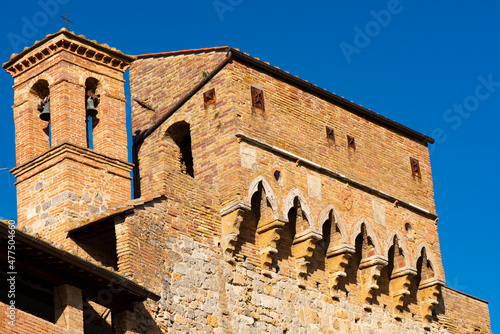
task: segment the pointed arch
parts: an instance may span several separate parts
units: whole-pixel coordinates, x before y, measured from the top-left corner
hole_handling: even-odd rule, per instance
[[[384,251],[383,255],[387,257],[388,257],[389,251],[392,246],[393,246],[394,242],[394,237],[397,235],[399,248],[401,249],[407,266],[411,264],[410,257],[406,243],[397,230],[392,230],[389,234],[387,238],[386,238]]]
[[[426,253],[427,259],[431,264],[431,266],[433,270],[434,276],[437,277],[441,278],[443,277],[441,272],[438,266],[436,265],[438,264],[434,255],[425,241],[421,241],[416,247],[414,250],[413,255],[412,266],[417,267],[417,262],[421,254],[422,249],[425,249]]]
[[[361,228],[362,224],[365,224],[366,228],[367,236],[371,238],[372,241],[377,255],[381,255],[381,251],[379,242],[373,229],[371,225],[363,218],[363,219],[358,220],[356,224],[354,226],[351,232],[351,243],[353,246],[356,242],[356,238],[361,232]]]
[[[314,223],[312,214],[310,209],[304,197],[300,192],[298,189],[293,189],[288,195],[285,202],[285,207],[283,212],[283,216],[286,221],[288,221],[288,213],[293,206],[294,206],[294,201],[297,197],[299,201],[301,206],[302,211],[305,215],[309,223],[311,229],[317,231],[314,227]]]
[[[347,235],[343,221],[341,216],[334,206],[331,204],[322,210],[319,216],[318,227],[318,231],[322,232],[322,228],[325,222],[328,220],[330,212],[333,212],[333,216],[335,217],[335,224],[337,224],[337,226],[340,232],[343,244],[344,243],[349,243]]]
[[[263,176],[260,175],[252,180],[248,189],[247,200],[248,203],[251,203],[253,194],[258,191],[259,184],[261,184],[266,194],[266,197],[271,206],[272,212],[273,210],[273,215],[275,219],[279,219],[279,212],[276,197],[269,184]]]

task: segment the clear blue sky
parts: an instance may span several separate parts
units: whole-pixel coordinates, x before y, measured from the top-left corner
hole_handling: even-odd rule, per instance
[[[395,0],[351,1],[288,1],[278,4],[270,1],[242,0],[196,1],[122,1],[118,2],[62,0],[34,1],[11,1],[2,4],[0,43],[0,61],[5,63],[13,52],[17,52],[63,27],[65,23],[59,16],[67,12],[73,23],[70,30],[133,55],[146,53],[227,45],[235,47],[412,128],[437,139],[431,157],[437,212],[440,218],[438,225],[447,285],[489,301],[493,330],[500,329],[500,286],[497,282],[500,270],[493,256],[496,252],[500,179],[495,171],[500,165],[499,150],[495,143],[500,119],[500,26],[500,3],[492,1]],[[3,69],[0,78],[0,159],[9,169],[15,166],[12,79]],[[0,171],[0,217],[15,218],[16,210],[14,178],[5,171]]]

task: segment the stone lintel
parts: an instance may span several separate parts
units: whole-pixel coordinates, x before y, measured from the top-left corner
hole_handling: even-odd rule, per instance
[[[318,231],[311,229],[309,229],[297,234],[296,235],[293,242],[295,244],[296,244],[308,239],[315,239],[316,241],[321,239],[322,237],[321,233]]]
[[[231,203],[227,205],[220,209],[220,216],[224,216],[233,212],[239,209],[244,209],[242,210],[250,211],[251,209],[251,205],[247,202],[243,200],[238,200],[236,201]]]
[[[327,258],[332,257],[337,255],[347,253],[351,253],[349,254],[355,253],[355,247],[349,244],[344,243],[344,244],[339,245],[328,249],[326,256]]]
[[[376,265],[380,265],[384,266],[388,264],[388,262],[387,258],[381,255],[374,255],[372,256],[361,260],[359,267],[361,269],[374,266]]]

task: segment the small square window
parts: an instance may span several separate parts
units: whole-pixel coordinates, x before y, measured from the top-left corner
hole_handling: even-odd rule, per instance
[[[207,106],[210,104],[214,104],[215,102],[215,89],[213,88],[204,93],[204,105]]]
[[[354,149],[355,151],[356,147],[355,141],[354,137],[352,137],[348,135],[347,136],[347,147],[350,148]]]
[[[418,160],[410,157],[411,171],[413,176],[421,177],[421,173],[420,169],[419,162]]]
[[[257,88],[253,87],[251,87],[252,105],[254,107],[262,109],[263,111],[265,110],[264,101],[263,91]]]
[[[329,127],[330,126],[326,126],[326,136],[329,140],[330,139],[334,140],[335,138],[334,129]]]

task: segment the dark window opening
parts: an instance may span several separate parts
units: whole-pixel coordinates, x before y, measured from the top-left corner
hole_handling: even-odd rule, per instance
[[[326,126],[326,137],[329,139],[335,140],[335,138],[334,129],[329,127],[330,126]]]
[[[262,109],[263,111],[265,110],[264,101],[263,91],[257,88],[253,87],[251,87],[252,106],[256,108]]]
[[[191,138],[189,124],[185,122],[180,122],[171,126],[167,131],[170,136],[178,147],[180,152],[179,153],[180,166],[181,172],[187,174],[192,177],[194,177],[194,167],[192,151],[191,146]]]
[[[94,260],[98,261],[105,266],[112,267],[116,270],[118,270],[118,258],[116,248],[116,236],[113,219],[107,221],[104,226],[99,226],[91,230],[85,231],[78,235],[72,236],[75,242],[87,252]]]
[[[15,308],[55,324],[54,288],[54,285],[41,279],[19,271],[15,276],[15,296],[9,295],[10,285],[8,279],[13,277],[2,271],[0,271],[0,280],[3,282],[0,285],[0,302],[10,306],[11,299],[15,301]]]
[[[418,159],[410,158],[411,169],[412,175],[417,177],[421,177],[421,173]]]
[[[355,151],[356,147],[355,141],[354,137],[352,137],[348,135],[347,136],[347,147],[350,148],[354,149]]]
[[[276,182],[280,182],[281,180],[281,172],[279,170],[275,170],[273,174],[276,181]]]

